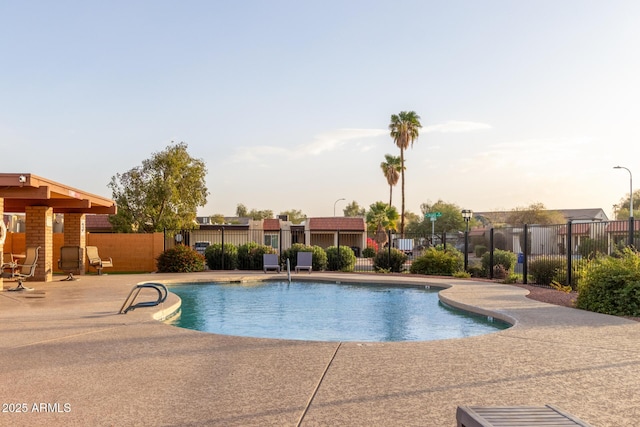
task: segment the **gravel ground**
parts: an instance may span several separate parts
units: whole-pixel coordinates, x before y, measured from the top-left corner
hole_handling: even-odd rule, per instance
[[[531,292],[526,296],[529,298],[538,301],[562,306],[574,308],[577,296],[577,292],[566,293],[564,292],[549,288],[544,288],[530,285],[516,284],[516,286],[529,290]],[[622,316],[628,319],[640,322],[640,317]]]
[[[538,301],[568,307],[575,307],[575,303],[577,296],[576,292],[567,293],[550,288],[545,288],[536,286],[517,284],[516,286],[526,289],[530,291],[528,298]]]

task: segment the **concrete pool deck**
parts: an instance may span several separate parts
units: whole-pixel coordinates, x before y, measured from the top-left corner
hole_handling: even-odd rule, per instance
[[[166,274],[86,276],[75,282],[27,282],[36,292],[0,292],[0,426],[109,426],[132,425],[165,426],[454,426],[457,405],[486,406],[555,405],[595,426],[636,426],[640,417],[640,322],[541,303],[526,298],[527,290],[512,286],[465,280],[402,276],[318,273],[300,276],[331,280],[406,283],[452,287],[441,292],[441,297],[452,304],[516,321],[513,328],[480,337],[424,342],[380,343],[348,343],[272,340],[216,335],[175,328],[152,319],[159,307],[138,309],[125,315],[116,314],[134,284],[147,281],[238,280],[279,276],[245,272],[205,272],[186,275]],[[172,295],[163,306],[168,310],[178,299]],[[5,290],[15,284],[5,281]]]

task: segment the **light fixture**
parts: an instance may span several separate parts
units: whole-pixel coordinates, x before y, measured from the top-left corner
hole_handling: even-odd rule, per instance
[[[27,179],[25,175],[20,175],[19,178],[19,182],[22,183],[26,183]]]

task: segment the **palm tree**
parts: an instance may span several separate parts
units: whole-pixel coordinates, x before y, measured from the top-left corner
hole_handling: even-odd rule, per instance
[[[400,156],[393,156],[389,154],[385,154],[386,161],[381,163],[380,166],[387,181],[390,187],[390,193],[389,206],[392,206],[392,187],[397,184],[400,176],[400,172],[402,168]]]
[[[411,144],[411,147],[419,135],[419,129],[422,127],[419,115],[413,111],[402,111],[397,115],[393,114],[389,125],[390,135],[394,140],[395,144],[400,148],[401,172],[402,182],[401,186],[402,200],[400,233],[404,234],[405,195],[404,152]]]
[[[397,218],[398,220],[398,213],[395,207],[388,205],[381,201],[375,203],[370,205],[370,208],[366,215],[366,221],[368,229],[376,229],[376,236],[375,240],[381,245],[384,245],[388,239],[385,230],[391,229],[395,229]]]

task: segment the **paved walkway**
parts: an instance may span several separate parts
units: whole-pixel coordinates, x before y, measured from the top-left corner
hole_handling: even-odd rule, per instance
[[[28,283],[36,292],[0,292],[0,426],[205,426],[454,426],[457,405],[556,405],[595,426],[636,426],[640,417],[640,324],[624,319],[544,304],[527,299],[525,290],[512,286],[451,279],[312,273],[311,277],[340,280],[407,281],[451,287],[440,294],[447,302],[515,321],[514,328],[479,337],[427,342],[385,343],[329,343],[257,339],[215,335],[176,328],[151,319],[158,308],[144,308],[125,315],[116,314],[133,284],[144,281],[174,281],[185,276],[163,274],[86,276],[75,282]],[[187,280],[265,278],[264,273],[192,273]],[[179,300],[175,295],[164,304],[166,310]]]

